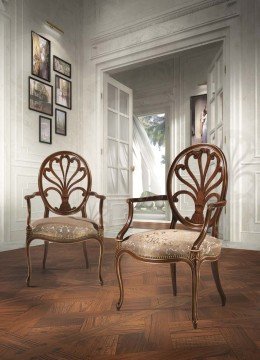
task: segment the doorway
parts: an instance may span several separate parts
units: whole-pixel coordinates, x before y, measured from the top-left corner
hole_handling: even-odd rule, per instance
[[[195,96],[207,95],[208,76],[212,62],[220,49],[224,50],[223,41],[217,41],[206,45],[194,47],[184,51],[175,52],[166,56],[162,56],[152,60],[134,64],[130,66],[117,68],[107,71],[110,77],[132,90],[133,94],[133,113],[139,117],[151,116],[165,114],[165,121],[166,135],[165,139],[164,174],[163,184],[161,186],[165,195],[165,179],[171,162],[180,151],[191,144],[192,133],[191,114],[191,98]],[[184,216],[189,216],[193,209],[185,201],[180,205],[180,210],[184,212]],[[140,197],[143,192],[152,190],[147,178],[147,189],[142,188],[142,184],[139,184],[139,189],[136,193],[132,192],[132,196]],[[136,168],[133,163],[131,165],[134,170],[129,175],[134,179]],[[144,209],[140,208],[140,214],[135,214],[135,217],[144,217],[142,213]],[[160,215],[158,221],[164,221],[165,215]],[[127,217],[127,208],[125,205],[124,216]],[[122,214],[123,204],[117,199],[120,203],[121,209],[120,213]],[[151,210],[155,210],[154,204],[150,204]],[[208,133],[209,143],[213,137]],[[165,217],[169,221],[169,212]],[[138,187],[133,186],[133,191]],[[211,121],[208,115],[208,123]]]
[[[164,113],[146,114],[133,117],[133,165],[134,169],[133,174],[133,197],[142,197],[165,194],[165,180],[166,176],[165,157],[165,144],[166,136],[165,132],[166,114]],[[156,202],[151,202],[137,203],[135,207],[134,220],[166,220],[166,205],[164,201],[158,201]]]

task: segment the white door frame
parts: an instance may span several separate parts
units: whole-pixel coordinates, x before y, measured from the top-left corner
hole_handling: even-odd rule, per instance
[[[227,135],[228,138],[231,128],[233,136],[229,144],[226,144],[226,149],[228,164],[235,152],[239,152],[237,144],[234,140],[239,132],[235,122],[240,118],[240,113],[236,104],[239,103],[240,95],[240,82],[237,74],[239,71],[239,66],[236,60],[239,55],[239,50],[234,46],[230,50],[230,37],[235,34],[238,26],[236,19],[231,19],[229,25],[225,24],[220,24],[220,28],[213,30],[208,27],[203,34],[201,31],[196,35],[191,36],[158,46],[156,46],[136,52],[132,48],[130,53],[120,57],[117,51],[111,54],[98,57],[93,60],[92,65],[95,70],[95,82],[96,86],[95,101],[96,112],[95,113],[97,128],[100,135],[97,144],[97,163],[102,164],[102,152],[99,150],[103,148],[103,104],[101,95],[103,92],[103,74],[111,70],[122,68],[131,65],[157,58],[189,49],[216,42],[223,41],[223,47],[224,59],[226,67],[226,79],[229,79],[227,86],[227,90],[226,95],[230,105],[229,109],[226,109],[226,119]],[[240,241],[239,213],[238,215],[240,199],[237,188],[229,186],[228,200],[232,203],[232,207],[227,207],[227,218],[230,219],[225,240]],[[181,149],[175,145],[171,147],[170,158],[174,158]],[[100,181],[99,186],[102,190],[103,183],[104,185],[102,170],[99,166],[98,172]],[[233,174],[230,172],[229,181],[234,181]],[[232,83],[233,93],[230,95],[230,83]],[[232,69],[229,65],[232,60]],[[240,183],[236,182],[238,187],[240,187]],[[232,53],[232,59],[229,58]]]
[[[0,48],[1,52],[0,63],[0,129],[1,127],[0,136],[0,152],[1,156],[0,167],[0,243],[8,243],[10,240],[10,161],[11,163],[10,154],[10,113],[11,95],[10,91],[11,87],[10,85],[11,81],[11,52],[10,48],[11,40],[11,27],[10,25],[11,21],[9,15],[5,11],[4,6],[0,11]]]

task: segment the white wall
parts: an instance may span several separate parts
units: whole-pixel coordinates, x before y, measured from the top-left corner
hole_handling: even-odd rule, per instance
[[[227,92],[226,96],[229,106],[225,108],[227,123],[226,134],[227,142],[226,146],[229,157],[229,188],[230,220],[229,229],[231,242],[260,243],[260,202],[259,121],[258,97],[259,93],[259,0],[239,1],[230,1],[226,0],[181,2],[177,1],[119,1],[84,1],[85,36],[84,40],[85,72],[86,85],[84,92],[88,113],[95,123],[96,129],[89,123],[95,143],[90,142],[88,147],[94,158],[101,164],[102,132],[102,75],[104,71],[108,71],[148,60],[193,46],[197,46],[216,41],[223,41],[226,62]],[[176,153],[185,146],[184,134],[180,134],[179,142],[174,149]],[[102,166],[96,166],[100,189],[102,190]],[[175,64],[175,71],[179,72],[181,64]],[[174,101],[179,101],[180,93]],[[176,119],[181,115],[176,113]]]
[[[4,244],[23,244],[26,212],[23,196],[27,193],[35,190],[39,165],[46,155],[64,147],[81,152],[87,159],[92,169],[95,189],[101,192],[104,181],[102,174],[103,120],[102,107],[102,72],[149,60],[194,46],[198,46],[220,40],[224,41],[226,56],[229,107],[225,111],[230,124],[226,130],[230,174],[229,191],[230,215],[230,239],[234,242],[239,241],[243,243],[259,243],[260,231],[260,160],[259,91],[260,82],[259,60],[260,56],[259,33],[260,19],[259,0],[211,0],[174,0],[119,0],[84,0],[80,1],[54,0],[0,0],[0,37],[1,65],[5,66],[4,72],[0,71],[1,78],[0,105],[4,101],[4,106],[0,111],[1,133],[0,138],[6,161],[2,161],[0,183],[5,189],[0,198],[2,215],[4,209],[5,237],[1,238]],[[28,110],[28,91],[27,84],[30,73],[30,33],[32,29],[52,40],[52,53],[72,63],[73,101],[73,110],[68,112],[68,136],[65,138],[53,135],[53,145],[39,144],[38,139],[38,114]],[[42,24],[47,18],[66,31],[64,36],[58,36]],[[184,144],[181,134],[179,145],[177,143],[174,152],[179,152]],[[33,216],[40,215],[37,205]],[[180,64],[175,63],[175,72],[179,71]],[[177,93],[173,102],[179,101]],[[84,22],[81,28],[81,14]],[[5,172],[4,179],[2,173],[3,168]]]
[[[1,50],[10,61],[5,63],[5,73],[4,86],[0,91],[4,94],[5,114],[1,121],[5,126],[5,179],[1,179],[5,181],[5,197],[2,201],[1,208],[4,204],[5,224],[5,231],[0,240],[0,245],[2,249],[20,246],[24,246],[26,219],[27,214],[24,195],[37,191],[37,177],[40,164],[46,156],[55,151],[67,149],[81,153],[83,140],[82,131],[82,42],[82,0],[58,0],[54,1],[50,0],[11,0],[2,2],[0,13],[1,27],[5,27],[5,38],[1,45]],[[67,137],[55,134],[55,115],[52,118],[52,145],[39,143],[39,115],[44,115],[28,109],[28,78],[31,74],[31,34],[32,30],[47,38],[51,41],[51,56],[56,55],[72,64],[72,110],[61,108],[67,112]],[[39,198],[33,204],[33,217],[42,216],[42,208]],[[64,31],[63,36],[44,25],[45,20],[49,20]],[[55,73],[51,68],[51,86],[55,81]],[[55,114],[55,102],[52,112]]]

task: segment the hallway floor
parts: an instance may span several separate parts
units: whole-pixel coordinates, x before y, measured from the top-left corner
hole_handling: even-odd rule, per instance
[[[219,297],[212,278],[209,264],[202,265],[199,299],[199,321],[197,330],[193,330],[191,320],[191,281],[189,267],[178,263],[178,296],[173,298],[172,292],[169,265],[151,265],[139,262],[126,256],[123,260],[123,273],[125,288],[125,300],[120,312],[116,311],[115,306],[118,296],[118,287],[115,275],[113,259],[114,241],[106,238],[103,272],[104,286],[98,285],[97,274],[98,244],[92,241],[88,244],[90,269],[84,269],[84,258],[81,245],[50,245],[46,271],[41,270],[43,246],[36,246],[31,249],[33,265],[31,288],[25,286],[26,269],[24,248],[0,253],[0,360],[59,360],[140,359],[144,360],[175,359],[179,360],[204,359],[252,360],[260,358],[259,280],[260,252],[244,250],[223,249],[220,265],[223,287],[227,296],[227,305],[221,308]]]

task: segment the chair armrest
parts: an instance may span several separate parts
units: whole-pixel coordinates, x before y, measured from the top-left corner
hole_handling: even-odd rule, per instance
[[[103,222],[103,205],[104,201],[106,198],[106,196],[102,195],[99,194],[93,191],[92,191],[88,194],[91,196],[93,196],[97,198],[98,200],[99,198],[99,226],[102,231],[104,229]]]
[[[205,220],[201,231],[198,238],[196,240],[193,245],[191,250],[199,250],[200,247],[205,238],[209,227],[210,221],[212,218],[212,211],[216,210],[225,206],[226,205],[226,201],[224,200],[225,201],[214,202],[216,203],[211,203],[207,205],[207,210]]]
[[[25,200],[29,200],[37,196],[40,196],[40,192],[34,192],[34,193],[29,195],[25,195],[24,198]]]
[[[136,203],[140,202],[153,201],[168,200],[167,195],[154,195],[156,196],[152,196],[137,198],[129,198],[125,201],[128,203],[128,216],[127,220],[125,224],[116,237],[117,241],[122,242],[125,234],[128,230],[132,222],[134,212],[134,208],[133,204]]]
[[[90,191],[89,195],[92,196],[96,197],[96,198],[105,200],[106,198],[106,196],[102,195],[99,194],[93,191]]]
[[[133,203],[138,202],[157,201],[164,200],[168,200],[167,195],[155,195],[153,196],[144,197],[136,198],[130,198],[126,200],[129,204],[129,202]]]
[[[34,193],[30,195],[26,195],[24,198],[27,202],[27,213],[28,211],[27,218],[27,227],[30,227],[31,219],[31,199],[32,199],[37,196],[40,196],[40,192],[34,192]]]

